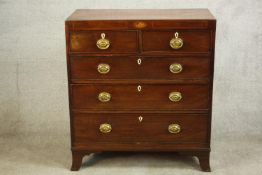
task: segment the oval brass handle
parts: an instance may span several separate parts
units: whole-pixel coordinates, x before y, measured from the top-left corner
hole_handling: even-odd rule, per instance
[[[174,63],[170,65],[169,69],[171,73],[180,73],[181,72],[183,68],[181,64],[178,63]]]
[[[110,41],[107,39],[105,39],[105,33],[101,33],[101,39],[97,40],[97,43],[96,44],[99,49],[104,50],[108,48],[109,48],[110,44]]]
[[[179,124],[175,124],[173,123],[168,126],[168,131],[173,134],[176,134],[180,132],[181,130],[181,126]]]
[[[112,131],[112,129],[111,125],[107,123],[104,123],[100,125],[99,130],[103,133],[108,133]]]
[[[179,39],[179,34],[177,31],[174,35],[174,37],[170,40],[170,44],[171,48],[175,49],[179,49],[182,48],[183,44],[183,41],[180,37]]]
[[[177,102],[181,100],[182,98],[182,94],[179,92],[171,92],[169,95],[169,97],[170,101],[175,102]]]
[[[111,94],[107,92],[102,92],[100,93],[99,93],[98,97],[99,101],[103,102],[107,102],[111,100]]]
[[[107,74],[110,70],[110,65],[103,63],[102,63],[98,65],[97,68],[98,72],[102,74]]]

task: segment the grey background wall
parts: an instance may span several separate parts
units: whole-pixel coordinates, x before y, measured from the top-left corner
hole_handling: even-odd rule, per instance
[[[57,144],[66,145],[69,151],[69,120],[66,65],[64,25],[64,19],[77,8],[203,8],[209,8],[217,19],[217,32],[213,109],[213,131],[212,136],[213,140],[222,140],[226,137],[237,140],[243,137],[258,137],[261,141],[262,125],[262,75],[262,1],[258,0],[197,0],[187,0],[183,1],[175,0],[92,0],[81,1],[63,0],[0,0],[0,138],[14,138],[20,140],[19,144],[26,144],[30,146],[39,144],[51,147]]]

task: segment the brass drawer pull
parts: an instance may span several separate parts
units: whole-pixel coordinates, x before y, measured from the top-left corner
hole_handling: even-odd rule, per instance
[[[177,31],[174,35],[174,37],[170,40],[170,44],[171,48],[175,49],[179,49],[182,48],[183,44],[183,41],[180,37],[179,39],[179,34]]]
[[[181,130],[181,128],[179,124],[175,124],[173,123],[168,126],[168,131],[173,134],[176,134],[180,132]]]
[[[171,73],[180,73],[183,69],[182,65],[178,63],[174,63],[170,65],[169,69]]]
[[[99,128],[100,132],[104,133],[108,133],[112,131],[112,129],[111,125],[107,123],[102,123],[104,124],[101,124]]]
[[[98,65],[97,68],[98,72],[102,74],[107,74],[110,70],[110,65],[103,63],[102,63]]]
[[[99,101],[103,102],[107,102],[111,100],[111,94],[107,92],[102,92],[100,93],[99,93],[98,97]]]
[[[97,43],[96,44],[99,49],[104,50],[108,48],[109,48],[110,44],[110,41],[107,39],[105,39],[105,33],[101,33],[101,39],[97,40]]]
[[[169,97],[170,101],[175,102],[179,102],[182,98],[182,94],[179,92],[171,92],[169,95]]]

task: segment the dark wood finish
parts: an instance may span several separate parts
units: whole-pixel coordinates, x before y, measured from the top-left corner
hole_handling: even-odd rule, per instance
[[[215,20],[212,14],[206,9],[168,9],[170,10],[157,9],[151,10],[153,9],[118,9],[110,10],[100,9],[95,10],[76,10],[66,21],[70,30],[96,30],[107,29],[111,30],[122,29],[141,29],[139,30],[148,29],[175,29],[173,28],[182,29],[214,29],[216,25],[215,24]],[[138,27],[140,22],[144,23],[143,27]]]
[[[210,159],[210,149],[206,149],[205,151],[205,149],[201,150],[200,149],[197,151],[180,151],[180,154],[183,155],[194,156],[198,158],[200,167],[202,171],[206,172],[210,172],[211,171],[209,159]]]
[[[170,80],[179,78],[184,79],[193,79],[208,78],[209,74],[209,65],[210,59],[207,57],[183,57],[179,56],[173,57],[131,57],[126,56],[110,57],[80,57],[72,56],[70,62],[71,60],[71,75],[72,79],[100,79],[104,80],[109,79],[152,79],[153,76],[155,80],[156,79],[170,79]],[[110,64],[110,72],[106,74],[102,74],[97,71],[97,66],[102,63]],[[169,66],[174,63],[180,63],[183,67],[182,72],[178,73],[170,73]],[[139,65],[136,61],[141,58],[141,64]]]
[[[205,152],[209,151],[209,147],[208,143],[201,142],[185,143],[182,142],[178,144],[174,144],[173,142],[125,142],[95,142],[89,143],[91,142],[79,143],[75,143],[75,141],[73,147],[72,145],[72,150],[76,150],[79,151],[79,150],[88,152],[93,151],[99,152],[103,150],[104,151],[133,151],[140,152],[138,151],[149,152],[155,151],[160,152],[165,152],[169,151],[176,152],[187,152],[194,151],[195,154],[189,155],[191,156],[195,156],[195,155],[198,151],[202,151]],[[106,148],[105,146],[106,143]]]
[[[180,29],[214,29],[216,25],[214,21],[212,20],[176,20],[175,22],[171,20],[142,20],[146,27],[142,28],[137,28],[137,23],[141,21],[135,20],[122,20],[106,21],[102,21],[98,20],[96,21],[66,21],[68,27],[71,31],[92,30],[123,30],[138,29],[142,30],[159,29],[175,29],[173,28]]]
[[[71,171],[77,171],[80,169],[82,162],[82,160],[84,156],[85,155],[88,153],[84,153],[80,151],[72,151],[72,162]]]
[[[210,152],[208,151],[204,152],[202,152],[196,155],[198,157],[200,166],[202,170],[203,171],[207,172],[211,172],[210,163],[210,159],[209,161],[210,157]]]
[[[139,85],[125,85],[121,84],[111,85],[95,85],[91,84],[85,85],[80,84],[76,85],[72,85],[72,108],[77,109],[105,110],[116,110],[114,109],[123,110],[152,110],[156,109],[161,110],[177,110],[181,109],[185,110],[204,109],[208,109],[208,89],[209,89],[207,85],[161,85],[157,84],[155,85],[151,85],[141,84],[141,90],[142,91],[138,92],[137,87]],[[179,91],[182,95],[182,100],[178,102],[173,102],[169,100],[169,93],[174,91]],[[98,100],[98,96],[100,92],[107,92],[111,94],[111,100],[108,102],[102,102]]]
[[[202,171],[210,171],[209,161],[210,157],[210,144],[212,109],[212,100],[216,20],[207,9],[167,10],[102,10],[77,10],[65,21],[68,77],[72,158],[72,171],[76,171],[80,168],[83,156],[91,153],[105,151],[170,151],[197,157]],[[180,50],[174,50],[168,45],[175,32],[179,32],[179,36],[183,39],[184,45]],[[105,33],[110,42],[110,49],[102,50],[97,48],[96,41],[101,38],[101,33]],[[103,103],[98,100],[97,95],[104,90],[112,94],[111,102]],[[180,91],[183,97],[181,101],[176,103],[169,101],[168,96],[171,91]],[[177,123],[183,128],[179,134],[170,134],[167,128],[170,123]],[[109,74],[99,74],[96,66],[101,63],[109,64],[111,68]],[[168,70],[171,63],[180,63],[183,67],[183,71],[177,74],[173,74]],[[111,123],[112,131],[106,134],[99,132],[100,123]],[[142,85],[142,91],[138,93],[137,86]],[[139,57],[142,61],[141,65],[136,64]],[[139,115],[143,117],[142,123],[138,119]]]
[[[92,83],[99,84],[133,84],[137,85],[138,83],[141,84],[207,84],[211,81],[210,80],[209,78],[202,78],[200,79],[72,79],[68,81],[73,84],[83,84],[87,83],[88,84]]]
[[[176,144],[178,143],[207,142],[207,127],[208,119],[206,115],[200,115],[166,114],[146,114],[142,113],[130,114],[91,114],[75,113],[74,116],[73,122],[75,126],[74,134],[75,140],[75,145],[82,143],[105,142],[105,147],[107,142],[159,142],[164,143],[164,142]],[[181,125],[181,132],[176,134],[172,134],[168,132],[168,124],[175,123]],[[112,131],[109,133],[101,133],[99,130],[99,126],[104,123],[109,123],[112,127]],[[140,122],[138,118],[140,115],[144,119]]]
[[[82,32],[79,31],[75,32],[71,32],[70,35],[70,51],[73,52],[80,52],[97,53],[95,52],[104,53],[114,53],[118,52],[131,53],[137,52],[138,48],[137,39],[137,32],[135,31],[80,31]],[[104,50],[99,49],[96,45],[97,40],[101,39],[101,33],[105,33],[105,38],[109,40],[110,40],[110,45],[108,49]]]
[[[173,20],[171,21],[178,20],[215,20],[214,16],[206,9],[151,9],[94,9],[90,10],[82,9],[77,9],[72,15],[67,18],[67,21],[91,21],[100,20],[104,21],[109,20],[109,21],[116,20]]]
[[[173,29],[169,31],[160,30],[152,31],[143,31],[142,34],[142,51],[145,52],[155,51],[176,52],[209,52],[210,50],[210,32],[208,31],[201,31],[181,30]],[[179,37],[183,39],[184,43],[182,48],[176,50],[171,48],[169,44],[171,39],[174,37],[174,31],[179,32]]]

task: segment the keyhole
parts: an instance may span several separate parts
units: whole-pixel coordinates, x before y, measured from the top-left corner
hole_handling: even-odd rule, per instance
[[[138,92],[141,92],[142,88],[139,84],[137,87]]]
[[[137,60],[137,64],[140,65],[141,65],[142,61],[140,58],[138,59]]]
[[[144,117],[140,116],[138,118],[139,122],[142,122],[143,118]]]

